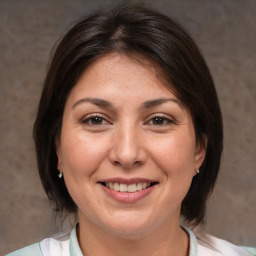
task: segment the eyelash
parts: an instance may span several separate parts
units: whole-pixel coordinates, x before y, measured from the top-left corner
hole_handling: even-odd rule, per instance
[[[154,126],[158,126],[158,127],[172,124],[176,124],[176,122],[172,119],[166,117],[165,115],[161,114],[156,114],[153,116],[149,117],[147,121],[143,124],[148,124]],[[99,114],[91,114],[82,119],[81,123],[95,126],[107,125],[111,124],[110,122],[106,120],[106,119],[103,115]],[[156,123],[153,122],[156,121]],[[161,121],[160,122],[160,123],[157,122]],[[95,122],[97,123],[94,123]],[[154,123],[151,123],[152,122]]]
[[[155,114],[155,115],[150,117],[148,121],[145,122],[146,124],[151,122],[152,120],[154,123],[154,119],[156,121],[158,119],[164,123],[158,124],[160,123],[155,123],[155,124],[153,123],[149,125],[158,126],[164,126],[172,124],[176,124],[176,122],[172,119],[166,117],[165,115],[161,114]]]
[[[105,123],[110,124],[112,123],[108,122],[104,116],[99,114],[90,114],[92,115],[87,116],[84,118],[83,118],[81,122],[84,124],[93,125],[94,127],[94,125],[96,126],[105,125],[101,123],[103,122],[107,122]],[[94,119],[98,119],[97,118],[102,122],[100,123],[93,123],[93,120],[97,122],[98,121]]]

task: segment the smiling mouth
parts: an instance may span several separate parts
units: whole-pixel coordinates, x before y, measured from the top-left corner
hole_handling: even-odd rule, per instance
[[[159,183],[157,182],[143,182],[128,184],[113,182],[100,182],[102,185],[110,189],[111,190],[119,192],[129,193],[133,193],[139,191],[144,190],[153,186],[157,185]]]

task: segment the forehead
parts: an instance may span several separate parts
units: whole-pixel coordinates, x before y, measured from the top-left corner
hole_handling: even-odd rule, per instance
[[[114,53],[106,55],[100,57],[88,66],[81,75],[70,94],[70,98],[76,98],[84,94],[88,95],[97,93],[100,96],[116,95],[118,97],[132,97],[135,93],[147,96],[147,97],[170,96],[176,98],[172,90],[172,86],[168,84],[168,88],[163,82],[162,76],[160,80],[160,78],[158,69],[154,63],[143,57],[137,55],[132,57],[121,54]]]

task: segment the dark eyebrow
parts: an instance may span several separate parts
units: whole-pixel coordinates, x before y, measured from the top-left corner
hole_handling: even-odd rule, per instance
[[[97,98],[93,98],[87,97],[88,98],[83,98],[79,100],[76,102],[75,103],[72,107],[72,109],[76,107],[77,105],[87,102],[94,104],[98,106],[103,107],[111,108],[114,106],[111,103],[105,100]]]
[[[113,105],[109,102],[105,100],[98,98],[93,98],[88,97],[78,100],[72,107],[72,109],[76,107],[78,105],[87,102],[94,104],[100,107],[113,108]],[[145,102],[142,104],[142,108],[151,108],[162,104],[168,102],[173,102],[177,104],[182,108],[183,108],[181,104],[178,100],[171,98],[158,98],[160,99],[155,99],[149,100]]]
[[[160,98],[158,99],[149,100],[145,102],[144,102],[142,106],[147,109],[147,108],[151,108],[162,104],[167,102],[171,102],[170,101],[175,103],[179,105],[182,109],[183,108],[181,103],[177,100],[172,98]]]

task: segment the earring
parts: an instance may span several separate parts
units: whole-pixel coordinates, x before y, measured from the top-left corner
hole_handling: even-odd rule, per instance
[[[61,179],[63,177],[63,173],[61,172],[59,172],[58,177]]]
[[[197,174],[201,173],[200,172],[199,167],[196,171]]]

